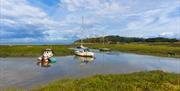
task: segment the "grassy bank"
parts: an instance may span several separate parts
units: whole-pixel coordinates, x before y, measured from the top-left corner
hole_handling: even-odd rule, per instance
[[[162,43],[158,42],[156,43],[130,43],[112,44],[104,44],[106,45],[100,44],[88,44],[84,45],[87,46],[91,48],[95,48],[96,49],[105,47],[109,48],[114,51],[130,52],[134,53],[150,55],[160,56],[164,56],[167,57],[169,52],[171,53],[175,53],[176,55],[177,56],[172,56],[170,57],[175,57],[180,58],[180,44],[179,42],[175,43],[171,43],[167,42],[168,43]],[[0,48],[0,57],[24,57],[39,56],[41,53],[41,51],[47,48],[50,48],[54,50],[55,52],[55,56],[61,56],[68,55],[72,54],[72,52],[69,48],[73,46],[71,45],[32,45],[19,45],[13,46],[1,45]]]
[[[153,43],[155,44],[151,43],[125,43],[121,44],[104,44],[106,45],[100,44],[86,44],[87,47],[88,45],[88,47],[96,49],[105,47],[108,48],[109,48],[114,51],[130,52],[134,53],[143,54],[149,55],[162,56],[168,57],[169,55],[168,56],[169,51],[171,53],[175,53],[176,55],[177,56],[172,56],[170,57],[175,57],[180,58],[180,46],[177,42],[177,44],[172,44],[168,43],[164,44],[160,43]]]
[[[117,74],[101,75],[97,75],[90,77],[83,78],[77,79],[72,79],[60,80],[48,83],[48,84],[37,87],[38,88],[31,89],[31,91],[179,91],[180,89],[180,74],[171,73],[167,73],[160,71],[151,71],[149,72],[139,72],[127,74]]]
[[[54,50],[55,54],[55,56],[61,56],[68,55],[72,54],[72,51],[67,48],[71,48],[70,47],[69,45],[12,45],[14,46],[1,45],[0,48],[0,57],[26,57],[37,56],[41,55],[42,50],[47,49],[45,48],[50,48]]]

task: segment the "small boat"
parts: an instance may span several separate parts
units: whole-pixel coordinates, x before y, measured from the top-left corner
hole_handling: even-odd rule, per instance
[[[100,48],[99,51],[112,51],[108,48]]]
[[[94,57],[94,53],[88,50],[90,49],[87,48],[83,48],[75,50],[74,54],[75,52],[75,55],[85,57]]]
[[[54,54],[53,50],[49,49],[45,49],[42,53],[43,54],[39,57],[38,58],[38,62],[47,63],[55,63],[56,61],[56,60],[53,56]]]

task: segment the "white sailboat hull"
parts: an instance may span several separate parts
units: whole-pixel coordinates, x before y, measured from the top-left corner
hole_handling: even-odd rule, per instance
[[[94,57],[94,53],[92,52],[87,52],[79,51],[75,51],[75,55],[85,57]]]

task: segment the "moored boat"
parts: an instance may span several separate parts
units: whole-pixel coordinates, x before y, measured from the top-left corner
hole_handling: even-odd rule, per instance
[[[47,64],[51,63],[55,63],[56,62],[56,58],[53,57],[54,53],[53,50],[49,49],[45,49],[42,53],[43,54],[39,57],[38,58],[38,62],[41,63],[45,63],[43,64],[47,63]]]
[[[99,48],[99,51],[112,51],[108,48]]]
[[[75,48],[74,54],[78,56],[87,57],[94,57],[94,53],[89,50],[88,48],[83,46],[83,39],[81,37],[81,45]],[[84,22],[84,18],[82,16],[82,24],[83,25]],[[81,27],[83,28],[81,29],[84,29],[83,26]]]
[[[94,53],[92,52],[87,48],[83,48],[75,50],[74,54],[75,52],[75,55],[85,57],[94,57]]]

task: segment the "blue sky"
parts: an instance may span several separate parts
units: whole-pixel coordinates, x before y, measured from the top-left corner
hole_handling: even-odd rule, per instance
[[[44,44],[52,43],[50,44],[65,43],[71,43],[75,40],[80,38],[95,37],[105,35],[116,35],[132,37],[142,37],[146,38],[151,37],[159,37],[157,36],[172,38],[180,38],[180,0],[0,0],[0,11],[1,15],[0,20],[0,44]],[[84,16],[84,28],[83,33],[81,27],[81,17]]]

